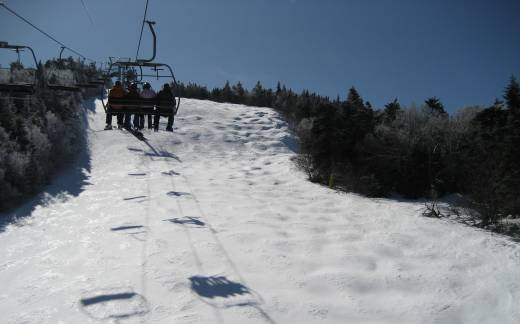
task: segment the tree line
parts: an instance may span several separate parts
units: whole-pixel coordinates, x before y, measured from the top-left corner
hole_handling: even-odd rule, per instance
[[[76,93],[49,90],[43,86],[38,86],[33,95],[25,96],[10,96],[4,93],[0,99],[0,212],[15,206],[24,198],[37,192],[48,183],[54,173],[67,162],[75,158],[77,153],[84,143],[81,106],[81,99],[94,95],[93,90]],[[59,60],[50,60],[45,63],[45,67],[50,70],[59,70],[72,69],[79,79],[89,80],[94,77],[101,77],[101,72],[91,65],[86,65],[71,59]],[[40,62],[36,71],[38,78],[43,78],[42,65]],[[24,69],[20,64],[14,64],[10,69]]]
[[[427,98],[420,106],[403,107],[396,98],[378,110],[364,99],[354,87],[349,89],[345,100],[334,99],[304,90],[300,94],[278,83],[275,89],[266,88],[259,82],[249,91],[239,82],[233,86],[228,82],[221,88],[208,89],[195,83],[180,84],[180,94],[184,97],[274,108],[284,114],[301,140],[301,151],[297,160],[299,165],[306,173],[311,181],[323,184],[340,190],[356,192],[371,197],[400,197],[415,199],[421,197],[426,197],[434,200],[449,193],[457,193],[464,196],[459,202],[470,209],[477,226],[503,231],[504,219],[520,217],[520,97],[520,88],[516,78],[512,76],[502,95],[503,101],[497,99],[490,107],[465,107],[451,115],[447,113],[440,99],[436,97]]]

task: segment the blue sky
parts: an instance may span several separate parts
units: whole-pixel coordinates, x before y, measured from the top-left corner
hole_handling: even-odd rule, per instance
[[[250,88],[259,80],[266,86],[274,87],[278,80],[298,91],[306,88],[324,95],[345,97],[348,87],[355,86],[366,100],[379,108],[397,96],[402,104],[421,103],[429,96],[439,96],[450,112],[466,105],[489,104],[499,97],[512,74],[520,78],[520,1],[516,0],[451,0],[246,0],[150,0],[148,19],[157,21],[158,51],[157,61],[171,64],[181,81],[192,81],[212,87],[221,86],[227,80],[234,83],[240,80]],[[80,0],[48,0],[44,1],[6,0],[6,4],[67,45],[95,60],[106,61],[108,56],[135,57],[145,0],[84,0],[88,13]],[[19,44],[31,44],[41,60],[58,55],[60,47],[0,8],[0,39]],[[141,54],[146,57],[149,52],[150,34],[145,30]],[[0,63],[5,66],[15,55],[0,51]]]

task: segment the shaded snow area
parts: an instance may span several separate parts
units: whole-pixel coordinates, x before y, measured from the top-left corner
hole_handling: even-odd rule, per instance
[[[352,194],[339,193],[309,182],[293,163],[297,142],[282,119],[274,110],[184,99],[173,133],[165,132],[164,119],[159,133],[145,131],[146,143],[123,131],[102,131],[105,117],[100,102],[88,112],[90,157],[84,174],[71,177],[74,184],[67,192],[46,197],[32,207],[23,206],[16,213],[31,213],[0,233],[0,315],[3,323],[277,323],[520,323],[520,247],[506,238],[447,221],[420,217],[422,204],[378,199],[369,199]],[[56,192],[56,185],[69,182],[66,171],[49,190]]]

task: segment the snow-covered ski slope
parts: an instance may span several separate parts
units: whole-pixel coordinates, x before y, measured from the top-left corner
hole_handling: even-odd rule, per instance
[[[165,132],[163,123],[159,133],[145,133],[146,143],[123,131],[103,131],[105,115],[99,102],[88,112],[90,157],[83,175],[64,173],[49,190],[65,185],[68,191],[45,199],[16,225],[9,225],[0,235],[0,322],[7,323],[259,323],[520,323],[520,247],[508,239],[461,225],[420,217],[421,204],[363,197],[335,192],[307,181],[291,162],[297,143],[281,117],[271,109],[184,99],[174,134]],[[32,208],[25,206],[16,212],[23,213]]]

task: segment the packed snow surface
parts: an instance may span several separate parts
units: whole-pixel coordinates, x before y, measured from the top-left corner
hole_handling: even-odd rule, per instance
[[[13,213],[29,214],[0,233],[0,316],[3,323],[257,323],[520,323],[520,249],[518,244],[506,238],[447,221],[420,217],[421,204],[393,200],[373,199],[337,192],[309,182],[293,163],[297,142],[281,116],[271,109],[184,99],[173,133],[165,132],[163,123],[159,133],[143,132],[148,141],[141,141],[124,130],[102,131],[105,117],[99,100],[87,110],[89,151],[82,175],[67,170],[47,189],[55,193],[60,187],[68,188],[60,194],[43,195],[31,206],[23,206]]]

